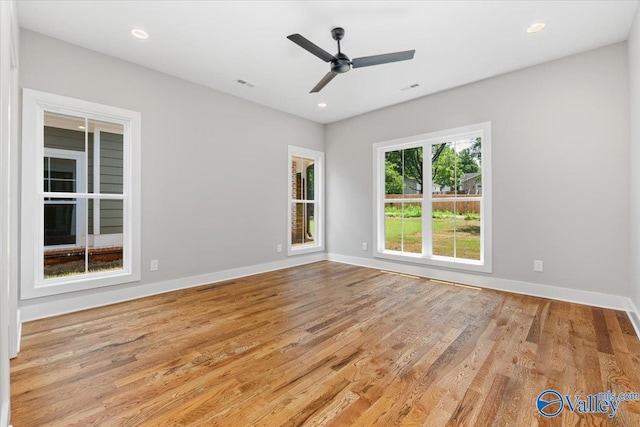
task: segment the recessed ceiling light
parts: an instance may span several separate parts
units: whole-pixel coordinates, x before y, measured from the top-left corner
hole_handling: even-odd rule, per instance
[[[85,126],[81,125],[77,126],[77,128],[81,130],[85,130],[86,129]]]
[[[543,22],[539,22],[531,25],[527,28],[527,33],[536,33],[542,31],[546,26],[547,25]]]
[[[132,29],[131,32],[132,35],[137,38],[142,39],[148,39],[149,37],[148,33],[141,29]]]
[[[327,103],[323,102],[321,102],[316,105],[320,108],[325,108],[327,107]]]

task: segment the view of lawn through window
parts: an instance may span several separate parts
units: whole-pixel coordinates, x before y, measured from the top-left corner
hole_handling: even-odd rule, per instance
[[[445,142],[439,142],[385,152],[384,249],[412,254],[422,254],[431,251],[430,255],[471,260],[481,260],[482,169],[482,141],[480,136]],[[430,218],[423,218],[423,211],[430,213]],[[431,153],[428,157],[424,157],[424,151]]]

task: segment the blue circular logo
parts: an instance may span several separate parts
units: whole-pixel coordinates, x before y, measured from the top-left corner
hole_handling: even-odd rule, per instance
[[[561,413],[564,407],[564,404],[561,393],[551,389],[549,389],[544,391],[538,395],[536,403],[538,412],[542,415],[546,417],[551,418],[556,416]]]

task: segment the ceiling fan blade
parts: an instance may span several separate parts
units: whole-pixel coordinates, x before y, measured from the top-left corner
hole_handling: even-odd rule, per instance
[[[386,54],[377,55],[365,57],[355,58],[352,61],[352,67],[357,68],[376,65],[407,60],[413,59],[415,50],[408,50],[410,51],[405,51]]]
[[[338,74],[331,71],[324,76],[321,80],[310,92],[310,93],[314,93],[318,92],[324,88],[324,87]]]
[[[287,37],[287,38],[298,45],[321,59],[326,62],[329,62],[333,60],[337,60],[334,56],[330,54],[323,49],[318,46],[299,34],[293,34]]]

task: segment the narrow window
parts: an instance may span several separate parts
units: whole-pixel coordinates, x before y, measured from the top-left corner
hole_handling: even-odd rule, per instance
[[[320,152],[293,146],[289,146],[288,191],[289,196],[288,217],[288,254],[291,255],[324,250],[323,190],[324,154]]]

